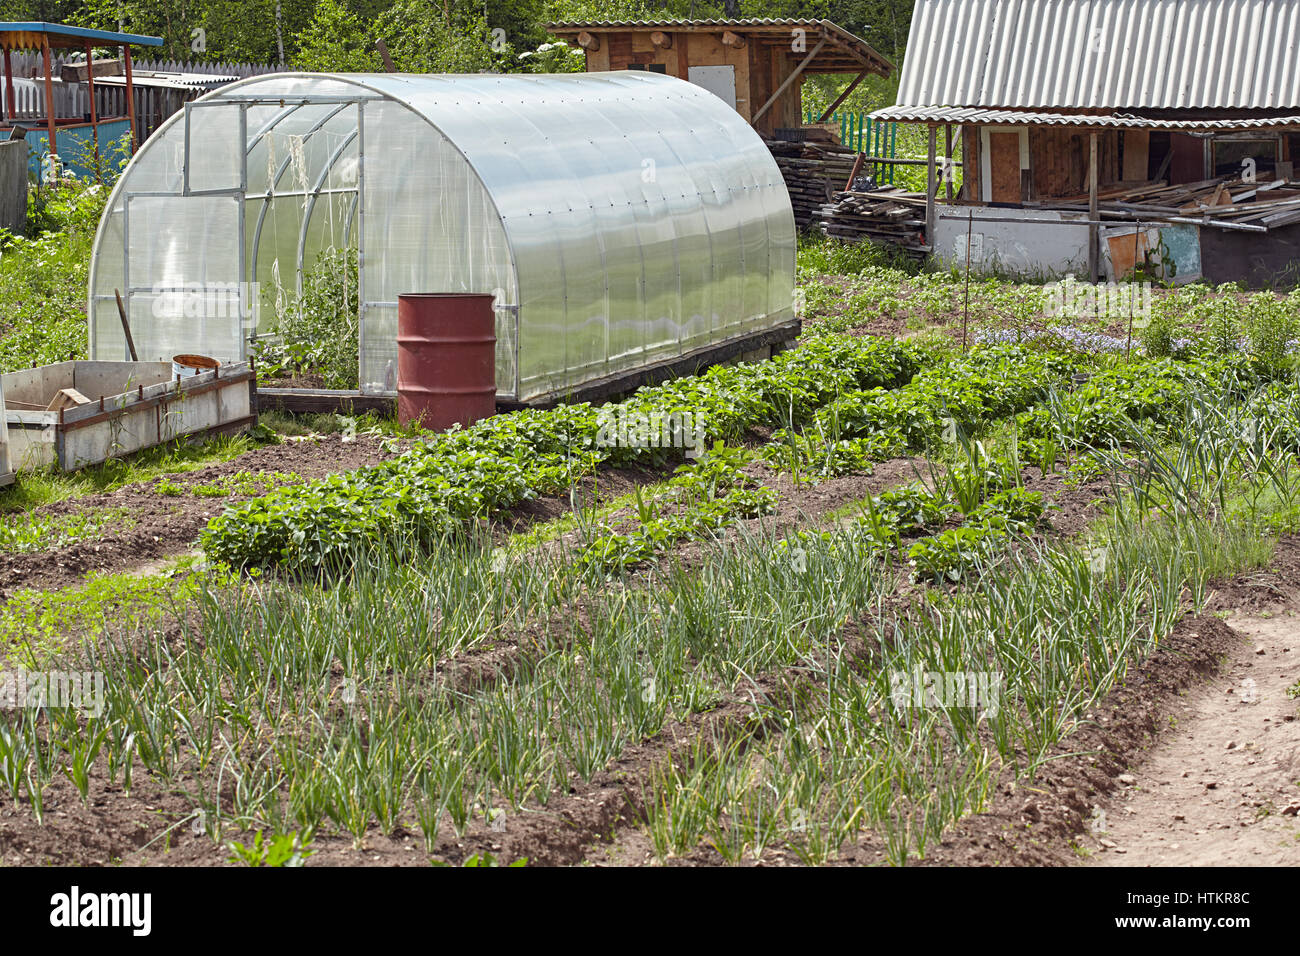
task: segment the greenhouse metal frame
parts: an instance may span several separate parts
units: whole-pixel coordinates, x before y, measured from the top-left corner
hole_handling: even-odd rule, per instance
[[[357,256],[358,382],[362,394],[395,394],[397,295],[418,292],[491,292],[496,298],[498,398],[527,401],[562,395],[583,385],[683,358],[792,323],[796,225],[780,170],[760,137],[722,100],[693,84],[654,73],[629,71],[603,74],[521,75],[273,74],[242,80],[190,103],[144,144],[117,182],[99,227],[91,263],[88,307],[92,358],[124,359],[126,347],[115,296],[121,290],[141,360],[195,352],[234,362],[248,357],[251,337],[273,331],[276,316],[324,250],[355,248]]]

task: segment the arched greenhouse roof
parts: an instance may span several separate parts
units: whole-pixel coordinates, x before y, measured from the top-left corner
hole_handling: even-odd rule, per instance
[[[796,234],[789,198],[776,163],[758,135],[723,100],[693,84],[645,71],[619,73],[540,75],[275,74],[251,78],[209,93],[169,120],[139,151],[114,188],[96,239],[90,282],[91,351],[96,358],[121,358],[125,347],[114,294],[123,291],[141,359],[195,351],[229,361],[246,357],[253,337],[277,333],[296,317],[295,297],[327,289],[344,314],[356,312],[360,386],[363,391],[393,392],[397,295],[410,292],[496,293],[498,394],[525,400],[690,353],[790,320]],[[323,347],[350,342],[342,326],[319,333]],[[338,251],[356,249],[360,267],[351,274]],[[318,282],[323,269],[336,269],[339,282]]]

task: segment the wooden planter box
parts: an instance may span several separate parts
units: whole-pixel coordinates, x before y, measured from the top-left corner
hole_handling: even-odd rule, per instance
[[[52,467],[68,472],[151,447],[180,437],[210,433],[236,433],[254,424],[255,374],[246,363],[226,364],[215,371],[182,379],[174,378],[171,362],[140,362],[72,361],[4,374],[0,380],[6,403],[3,414],[8,433],[7,454],[13,471]]]

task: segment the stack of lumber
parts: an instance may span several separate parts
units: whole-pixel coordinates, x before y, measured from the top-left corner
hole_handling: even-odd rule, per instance
[[[838,191],[843,190],[852,172],[857,154],[852,149],[832,143],[818,142],[791,142],[767,139],[767,144],[775,159],[787,186],[798,227],[805,228],[814,221],[818,209],[833,198]]]
[[[1239,178],[1220,177],[1200,182],[1170,186],[1163,181],[1140,183],[1120,183],[1098,190],[1098,211],[1103,218],[1189,222],[1226,229],[1262,231],[1300,222],[1300,183],[1281,179],[1264,182],[1246,182]],[[1065,197],[1045,204],[1054,208],[1087,209],[1087,195]]]
[[[815,220],[828,235],[851,241],[869,240],[896,244],[917,251],[924,250],[926,198],[924,193],[907,192],[892,186],[868,192],[837,192],[831,201],[820,206]]]

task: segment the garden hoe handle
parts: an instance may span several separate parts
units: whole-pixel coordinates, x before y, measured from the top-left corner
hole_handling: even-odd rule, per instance
[[[128,318],[120,292],[115,289],[115,293],[116,301],[130,356],[133,362],[139,362],[138,355],[133,340]]]

